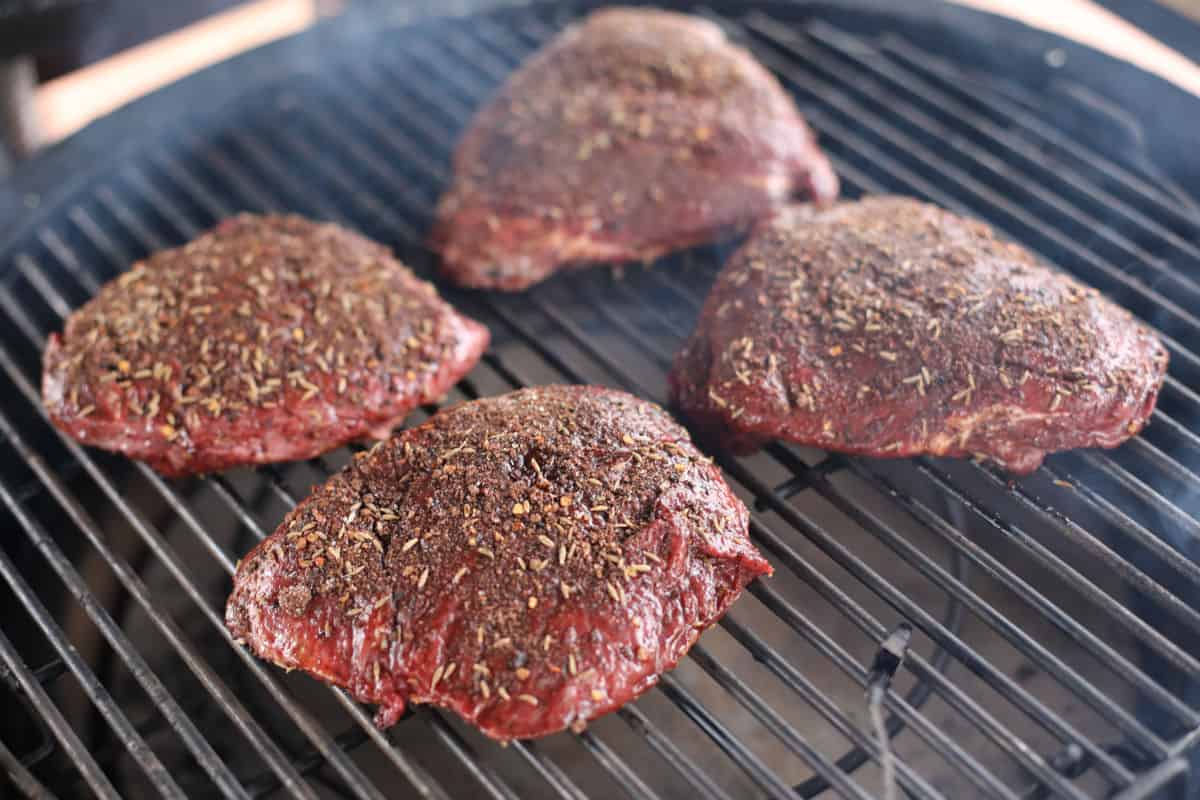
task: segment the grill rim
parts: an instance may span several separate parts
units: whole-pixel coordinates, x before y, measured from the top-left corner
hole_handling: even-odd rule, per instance
[[[19,229],[19,233],[13,233],[10,242],[18,242],[24,238],[22,232],[27,230],[38,224],[41,218],[46,215],[52,214],[63,207],[64,201],[60,198],[59,202],[47,204],[46,209],[39,214],[34,214],[33,219],[29,220],[25,226]],[[103,181],[96,181],[96,175],[83,175],[78,180],[85,185],[92,185],[103,184]],[[65,188],[63,191],[65,195],[73,194],[74,190],[69,191]],[[18,373],[21,372],[19,365],[13,364]],[[143,130],[142,135],[154,135]],[[189,77],[184,83],[191,80]],[[180,87],[171,87],[175,89]]]

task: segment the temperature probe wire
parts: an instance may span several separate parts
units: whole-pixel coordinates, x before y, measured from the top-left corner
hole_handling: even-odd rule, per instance
[[[880,748],[880,763],[882,774],[882,787],[884,800],[899,800],[899,791],[896,779],[895,760],[884,719],[883,704],[892,681],[907,653],[912,634],[912,626],[906,622],[902,622],[884,639],[876,653],[866,681],[866,698],[872,726]]]

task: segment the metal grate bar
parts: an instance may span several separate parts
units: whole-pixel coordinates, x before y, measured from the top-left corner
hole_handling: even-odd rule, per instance
[[[1177,667],[1194,674],[1194,659],[1132,612],[1107,594],[1085,576],[1018,525],[1007,521],[955,485],[944,471],[936,469],[928,462],[918,464],[918,469],[942,491],[999,531],[1059,576],[1089,601],[1110,613],[1115,621],[1127,630],[1138,635],[1141,642],[1151,647]]]
[[[455,757],[471,776],[489,795],[497,800],[520,800],[519,796],[490,765],[482,760],[475,749],[464,740],[445,719],[441,714],[422,714],[439,740]]]
[[[1012,800],[1016,795],[997,778],[993,772],[964,750],[898,694],[891,692],[886,699],[887,708],[895,714],[901,714],[918,734],[925,734],[924,739],[937,752],[987,795]],[[747,590],[824,656],[844,673],[865,688],[868,672],[842,646],[772,589],[761,583],[753,583]],[[815,588],[827,601],[832,597],[838,599],[840,591],[832,583],[824,582]],[[776,658],[772,664],[788,675],[797,674],[797,670],[781,658]],[[862,628],[874,637],[876,631],[881,638],[887,634],[882,625],[875,620],[870,621],[875,623]],[[872,738],[859,730],[856,734],[868,742]],[[857,611],[865,620],[866,614],[860,607]]]
[[[800,733],[777,713],[754,691],[710,654],[702,644],[697,642],[688,653],[711,678],[731,694],[795,754],[807,762],[823,764],[822,777],[833,776],[831,783],[844,796],[871,800],[865,790],[841,772],[833,762],[809,744]],[[901,781],[914,791],[919,788],[909,780],[904,769]],[[942,797],[940,793],[924,791],[930,787],[921,787],[922,796]]]
[[[1066,164],[1059,158],[1051,169],[1050,161],[1038,151],[1038,145],[1014,133],[1014,115],[999,114],[1010,125],[1007,130],[953,97],[950,85],[940,89],[932,79],[927,79],[916,69],[906,67],[898,57],[883,57],[891,38],[887,36],[881,44],[878,62],[860,56],[850,44],[850,36],[834,26],[818,20],[808,26],[808,33],[814,41],[855,61],[879,78],[919,99],[927,106],[953,121],[965,125],[983,137],[1003,147],[1009,153],[1043,174],[1043,186],[1059,180],[1086,197],[1119,212],[1121,216],[1151,236],[1169,243],[1181,253],[1200,259],[1200,248],[1155,219]],[[1187,227],[1196,230],[1199,221],[1193,207],[1191,216],[1183,214],[1179,202],[1163,203],[1161,198],[1154,196],[1159,211],[1165,206],[1188,223]],[[1097,161],[1108,162],[1105,158],[1093,153],[1090,157]],[[1189,278],[1172,274],[1194,286],[1198,285]],[[989,100],[985,95],[977,101],[987,104]],[[1119,169],[1109,165],[1109,174]]]
[[[1184,791],[1186,791],[1186,778],[1189,768],[1187,760],[1183,758],[1173,758],[1158,765],[1147,771],[1138,785],[1113,795],[1109,800],[1151,800],[1158,795],[1158,791],[1172,784],[1179,778],[1184,777]]]
[[[119,800],[119,795],[92,755],[79,739],[77,735],[23,661],[18,652],[4,633],[0,630],[0,660],[15,679],[33,707],[45,722],[80,774],[97,797]]]
[[[615,712],[629,727],[633,732],[643,738],[651,748],[697,791],[699,795],[709,800],[730,800],[730,795],[723,790],[704,772],[697,767],[695,761],[683,754],[670,738],[664,734],[633,704],[628,704]]]
[[[29,800],[54,800],[54,797],[45,787],[9,749],[1,739],[0,742],[0,767],[18,791]]]
[[[1200,437],[1187,428],[1180,422],[1156,407],[1152,420],[1153,425],[1143,430],[1142,436],[1149,439],[1165,440],[1167,436],[1172,437],[1180,443],[1179,449],[1187,448],[1189,452],[1196,453],[1200,452]],[[1173,393],[1182,397],[1192,406],[1200,402],[1200,396],[1177,381],[1169,386]],[[1195,470],[1180,464],[1176,469],[1186,471],[1194,478],[1196,474]]]
[[[55,656],[32,671],[40,684],[47,685],[51,683],[66,672],[66,666],[60,657]]]
[[[1118,484],[1141,503],[1169,520],[1172,532],[1184,538],[1185,544],[1200,545],[1200,521],[1189,515],[1140,478],[1122,469],[1115,468],[1111,457],[1102,457],[1089,452],[1067,455],[1068,459],[1082,461],[1090,470],[1103,475]],[[1087,484],[1080,482],[1073,484],[1074,488],[1084,493],[1089,503],[1103,510],[1106,517],[1131,538],[1196,587],[1200,587],[1200,564],[1184,555],[1180,550],[1148,529]],[[1137,445],[1140,441],[1144,447],[1161,456],[1160,452],[1138,438],[1129,440],[1130,451],[1145,450]],[[1200,491],[1200,484],[1189,485],[1189,490]]]
[[[919,679],[932,683],[951,706],[961,713],[1000,749],[1065,796],[1080,797],[1079,790],[1065,782],[1043,758],[956,685],[946,680],[919,655],[910,652],[905,664]],[[861,630],[876,641],[882,641],[889,631],[883,624],[787,545],[768,527],[752,519],[751,530],[753,536],[800,577],[807,582],[829,603],[844,610],[848,618]],[[797,615],[784,617],[798,632],[803,626],[803,616]],[[762,596],[753,583],[749,589],[757,596]]]
[[[587,796],[575,785],[560,767],[542,753],[539,747],[533,742],[518,742],[514,743],[516,751],[529,766],[561,796],[578,800],[587,800]]]
[[[244,199],[247,208],[260,209],[271,209],[274,204],[271,198],[239,167],[219,150],[195,138],[195,134],[190,131],[180,129],[176,132],[182,144],[191,153],[195,155],[197,161],[206,166],[229,185],[236,195]],[[185,172],[181,166],[180,171],[190,176],[190,172]],[[226,204],[221,204],[217,208],[224,208]]]
[[[1127,452],[1135,455],[1153,469],[1160,479],[1160,486],[1151,486],[1124,470],[1114,471],[1109,461],[1089,452],[1079,454],[1090,463],[1104,466],[1107,473],[1125,486],[1131,494],[1143,499],[1146,504],[1172,516],[1182,529],[1181,532],[1189,543],[1200,544],[1200,522],[1180,508],[1163,492],[1175,487],[1186,487],[1190,489],[1200,489],[1200,478],[1154,444],[1148,439],[1140,436],[1130,439],[1126,444]],[[1178,425],[1176,421],[1170,420],[1171,424]]]
[[[660,676],[659,690],[694,722],[716,744],[763,790],[771,797],[787,797],[792,795],[792,788],[786,784],[748,748],[734,736],[677,680],[670,673]]]
[[[1143,480],[1118,464],[1114,455],[1103,456],[1087,451],[1058,454],[1057,461],[1066,467],[1065,471],[1046,468],[1045,473],[1052,483],[1071,492],[1080,492],[1092,511],[1096,512],[1127,537],[1154,555],[1180,577],[1200,587],[1200,568],[1181,551],[1189,546],[1200,545],[1200,525],[1184,511]],[[1182,541],[1179,547],[1163,539],[1104,495],[1111,491],[1114,483],[1124,491],[1125,497],[1136,501],[1146,514],[1158,520],[1168,518],[1174,525],[1163,526]],[[1079,481],[1069,480],[1073,465],[1076,470],[1082,468],[1091,473]],[[1135,445],[1143,440],[1134,437],[1125,446],[1126,452],[1135,453],[1142,449]],[[1022,491],[1024,496],[1040,507],[1046,506],[1036,493]],[[1169,489],[1171,485],[1169,477],[1160,472],[1155,475]],[[1200,491],[1200,486],[1179,487],[1181,492]],[[1089,484],[1100,482],[1102,489]],[[1101,475],[1108,481],[1096,481]]]
[[[196,760],[219,788],[233,796],[240,796],[237,780],[196,728],[189,715],[184,712],[108,612],[94,603],[88,586],[44,529],[15,498],[7,485],[0,483],[0,498],[25,529],[29,537],[77,599],[109,643],[126,661],[130,671],[162,714],[176,729]],[[33,611],[39,625],[80,681],[96,681],[95,676],[70,645],[45,608],[31,591],[7,556],[0,552],[0,570],[18,597]],[[20,436],[6,415],[0,413],[0,430],[15,450],[36,471],[47,486],[51,483],[42,473],[46,471],[44,463]],[[109,711],[123,721],[118,732],[127,748],[136,746],[144,752],[130,752],[141,760],[146,755],[154,756],[115,706]],[[178,794],[179,789],[158,761],[143,762],[143,768],[162,770],[161,774],[148,776],[157,784],[161,777],[163,786]],[[71,515],[86,513],[79,509]]]
[[[947,92],[953,92],[967,101],[987,110],[1004,123],[1021,128],[1037,137],[1041,143],[1039,149],[1050,145],[1058,152],[1074,159],[1079,168],[1096,171],[1154,205],[1154,212],[1174,219],[1176,224],[1194,229],[1199,228],[1194,204],[1181,201],[1180,192],[1168,193],[1100,153],[1064,135],[1053,127],[1044,123],[1000,93],[971,93],[960,83],[952,79],[957,71],[939,58],[923,52],[897,36],[886,34],[880,40],[881,48],[910,69],[940,82]]]
[[[1154,289],[1181,290],[1200,299],[1200,286],[1184,272],[1171,269],[1166,262],[1148,252],[1111,225],[1101,221],[1051,188],[1056,182],[1079,190],[1089,200],[1135,221],[1141,229],[1176,247],[1181,253],[1194,259],[1200,258],[1200,249],[1078,176],[1072,169],[1052,168],[1035,160],[1027,149],[1013,143],[1003,133],[890,59],[884,62],[861,55],[861,46],[855,49],[843,44],[844,36],[837,28],[817,21],[807,27],[803,39],[794,32],[787,38],[797,52],[804,52],[806,62],[818,65],[826,75],[838,74],[840,81],[864,96],[879,99],[882,92],[900,90],[978,134],[982,138],[1003,148],[1007,156],[1003,162],[970,141],[952,134],[951,124],[941,123],[911,103],[890,103],[889,108],[911,125],[933,135],[1004,181],[1008,191],[1031,196],[1076,226],[1109,243],[1152,271]],[[762,14],[751,14],[751,27],[768,24]],[[859,68],[855,74],[839,70],[848,60]],[[1041,175],[1023,173],[1019,165],[1029,165]],[[778,28],[773,25],[772,40]]]
[[[306,749],[303,754],[294,758],[293,763],[301,775],[308,776],[318,771],[325,762],[324,757],[314,749]],[[271,774],[265,774],[245,782],[253,798],[260,798],[275,793],[280,787],[279,783]],[[333,737],[340,749],[349,752],[367,740],[365,734],[354,726]],[[314,779],[328,786],[332,784],[320,775]],[[338,794],[345,795],[339,788],[335,790]]]
[[[1000,532],[1060,577],[1090,602],[1102,608],[1112,615],[1112,621],[1117,622],[1181,670],[1194,671],[1194,660],[1130,610],[1119,603],[1021,527],[1002,518],[955,485],[945,472],[937,469],[927,461],[918,462],[917,469],[941,491]]]
[[[629,767],[619,755],[615,753],[609,745],[594,735],[591,731],[586,730],[578,735],[578,739],[597,761],[603,765],[619,784],[627,796],[635,800],[657,800],[661,796],[646,784],[638,774]]]
[[[50,613],[41,602],[7,555],[0,551],[0,573],[55,649],[64,660],[69,669],[94,705],[158,792],[166,796],[180,798],[184,796],[176,782],[115,702],[108,691],[54,622]],[[18,506],[14,506],[9,488],[0,482],[0,496],[9,507],[18,513],[18,518],[22,525],[29,525],[33,522]]]
[[[1129,772],[1088,738],[1054,712],[1041,704],[1013,681],[979,656],[958,637],[954,636],[928,614],[830,536],[795,507],[776,500],[764,484],[738,464],[723,464],[738,480],[764,499],[773,510],[795,527],[803,531],[828,555],[906,617],[914,622],[938,644],[950,650],[960,662],[998,691],[1040,725],[1064,742],[1077,742],[1097,760],[1097,764],[1114,780],[1128,783],[1131,779]]]
[[[849,466],[857,474],[878,484],[913,516],[969,558],[974,564],[1026,602],[1073,639],[1083,645],[1096,656],[1097,660],[1131,682],[1150,699],[1188,725],[1200,724],[1200,715],[1162,687],[1117,651],[1071,617],[1030,584],[1018,576],[969,537],[962,533],[922,502],[906,494],[883,473],[855,459]]]
[[[1053,513],[1036,500],[1025,486],[1018,484],[1012,495],[1019,505],[1034,511],[1049,519],[1058,531],[1092,555],[1103,561],[1127,584],[1142,592],[1179,621],[1194,631],[1200,632],[1200,613],[1141,570],[1122,557],[1097,537],[1073,520]],[[1169,652],[1163,654],[1170,658],[1179,657],[1178,664],[1194,676],[1200,677],[1200,662],[1164,638],[1161,646]],[[1008,488],[1009,479],[990,469],[978,469],[995,487]],[[1122,527],[1123,532],[1136,540],[1137,535]]]
[[[805,676],[758,637],[731,617],[727,615],[720,624],[783,682],[814,705],[841,733],[874,758],[879,759],[879,747],[876,740],[858,728]],[[933,724],[904,698],[892,692],[884,701],[891,711],[904,719],[921,739],[979,789],[984,796],[1016,800],[1016,795],[1003,785],[996,776]],[[865,688],[867,670],[795,608],[771,588],[761,583],[754,583],[747,590],[850,678]],[[909,774],[914,783],[923,783],[923,779],[902,760],[897,761],[899,775]]]
[[[937,586],[962,601],[983,621],[1025,653],[1047,673],[1053,676],[1095,710],[1144,747],[1158,756],[1166,755],[1166,744],[1094,685],[1084,679],[1006,617],[980,598],[923,552],[872,513],[848,500],[821,474],[810,474],[808,479],[818,492],[848,516],[886,542],[893,551]]]

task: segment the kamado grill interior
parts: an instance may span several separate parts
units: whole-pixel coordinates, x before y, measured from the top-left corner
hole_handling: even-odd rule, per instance
[[[6,702],[0,737],[7,796],[589,797],[682,798],[880,796],[880,748],[863,694],[882,641],[907,622],[912,643],[883,703],[901,797],[1194,798],[1200,730],[1200,354],[1200,207],[1186,189],[1200,185],[1194,150],[1200,102],[1166,82],[1065,40],[971,10],[930,2],[664,4],[715,20],[791,90],[842,180],[843,194],[906,193],[985,220],[1153,325],[1170,352],[1170,371],[1148,428],[1118,449],[1061,452],[1025,479],[968,460],[852,458],[780,443],[745,458],[705,446],[751,511],[751,538],[776,568],[774,578],[757,581],[652,692],[581,731],[500,746],[446,711],[418,705],[386,731],[344,692],[262,662],[232,641],[222,619],[235,565],[313,487],[352,458],[351,447],[308,461],[167,481],[142,464],[78,445],[49,426],[38,392],[46,337],[103,284],[149,252],[182,243],[238,211],[290,211],[343,224],[388,245],[423,277],[434,278],[436,260],[424,247],[455,141],[474,111],[524,58],[594,6],[578,3],[479,8],[445,18],[370,6],[203,72],[135,103],[22,166],[0,195],[0,499],[2,506],[0,661]],[[634,266],[563,273],[523,294],[468,292],[440,282],[443,297],[490,328],[493,345],[445,404],[551,383],[595,383],[666,404],[666,374],[732,241]],[[438,411],[427,405],[408,417],[410,427]],[[1143,19],[1171,39],[1163,14]]]

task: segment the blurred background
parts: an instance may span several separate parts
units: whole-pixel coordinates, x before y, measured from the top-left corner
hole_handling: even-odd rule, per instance
[[[125,103],[210,64],[303,29],[320,19],[344,11],[346,0],[174,0],[14,0],[0,3],[0,99],[3,105],[3,133],[6,167]]]

